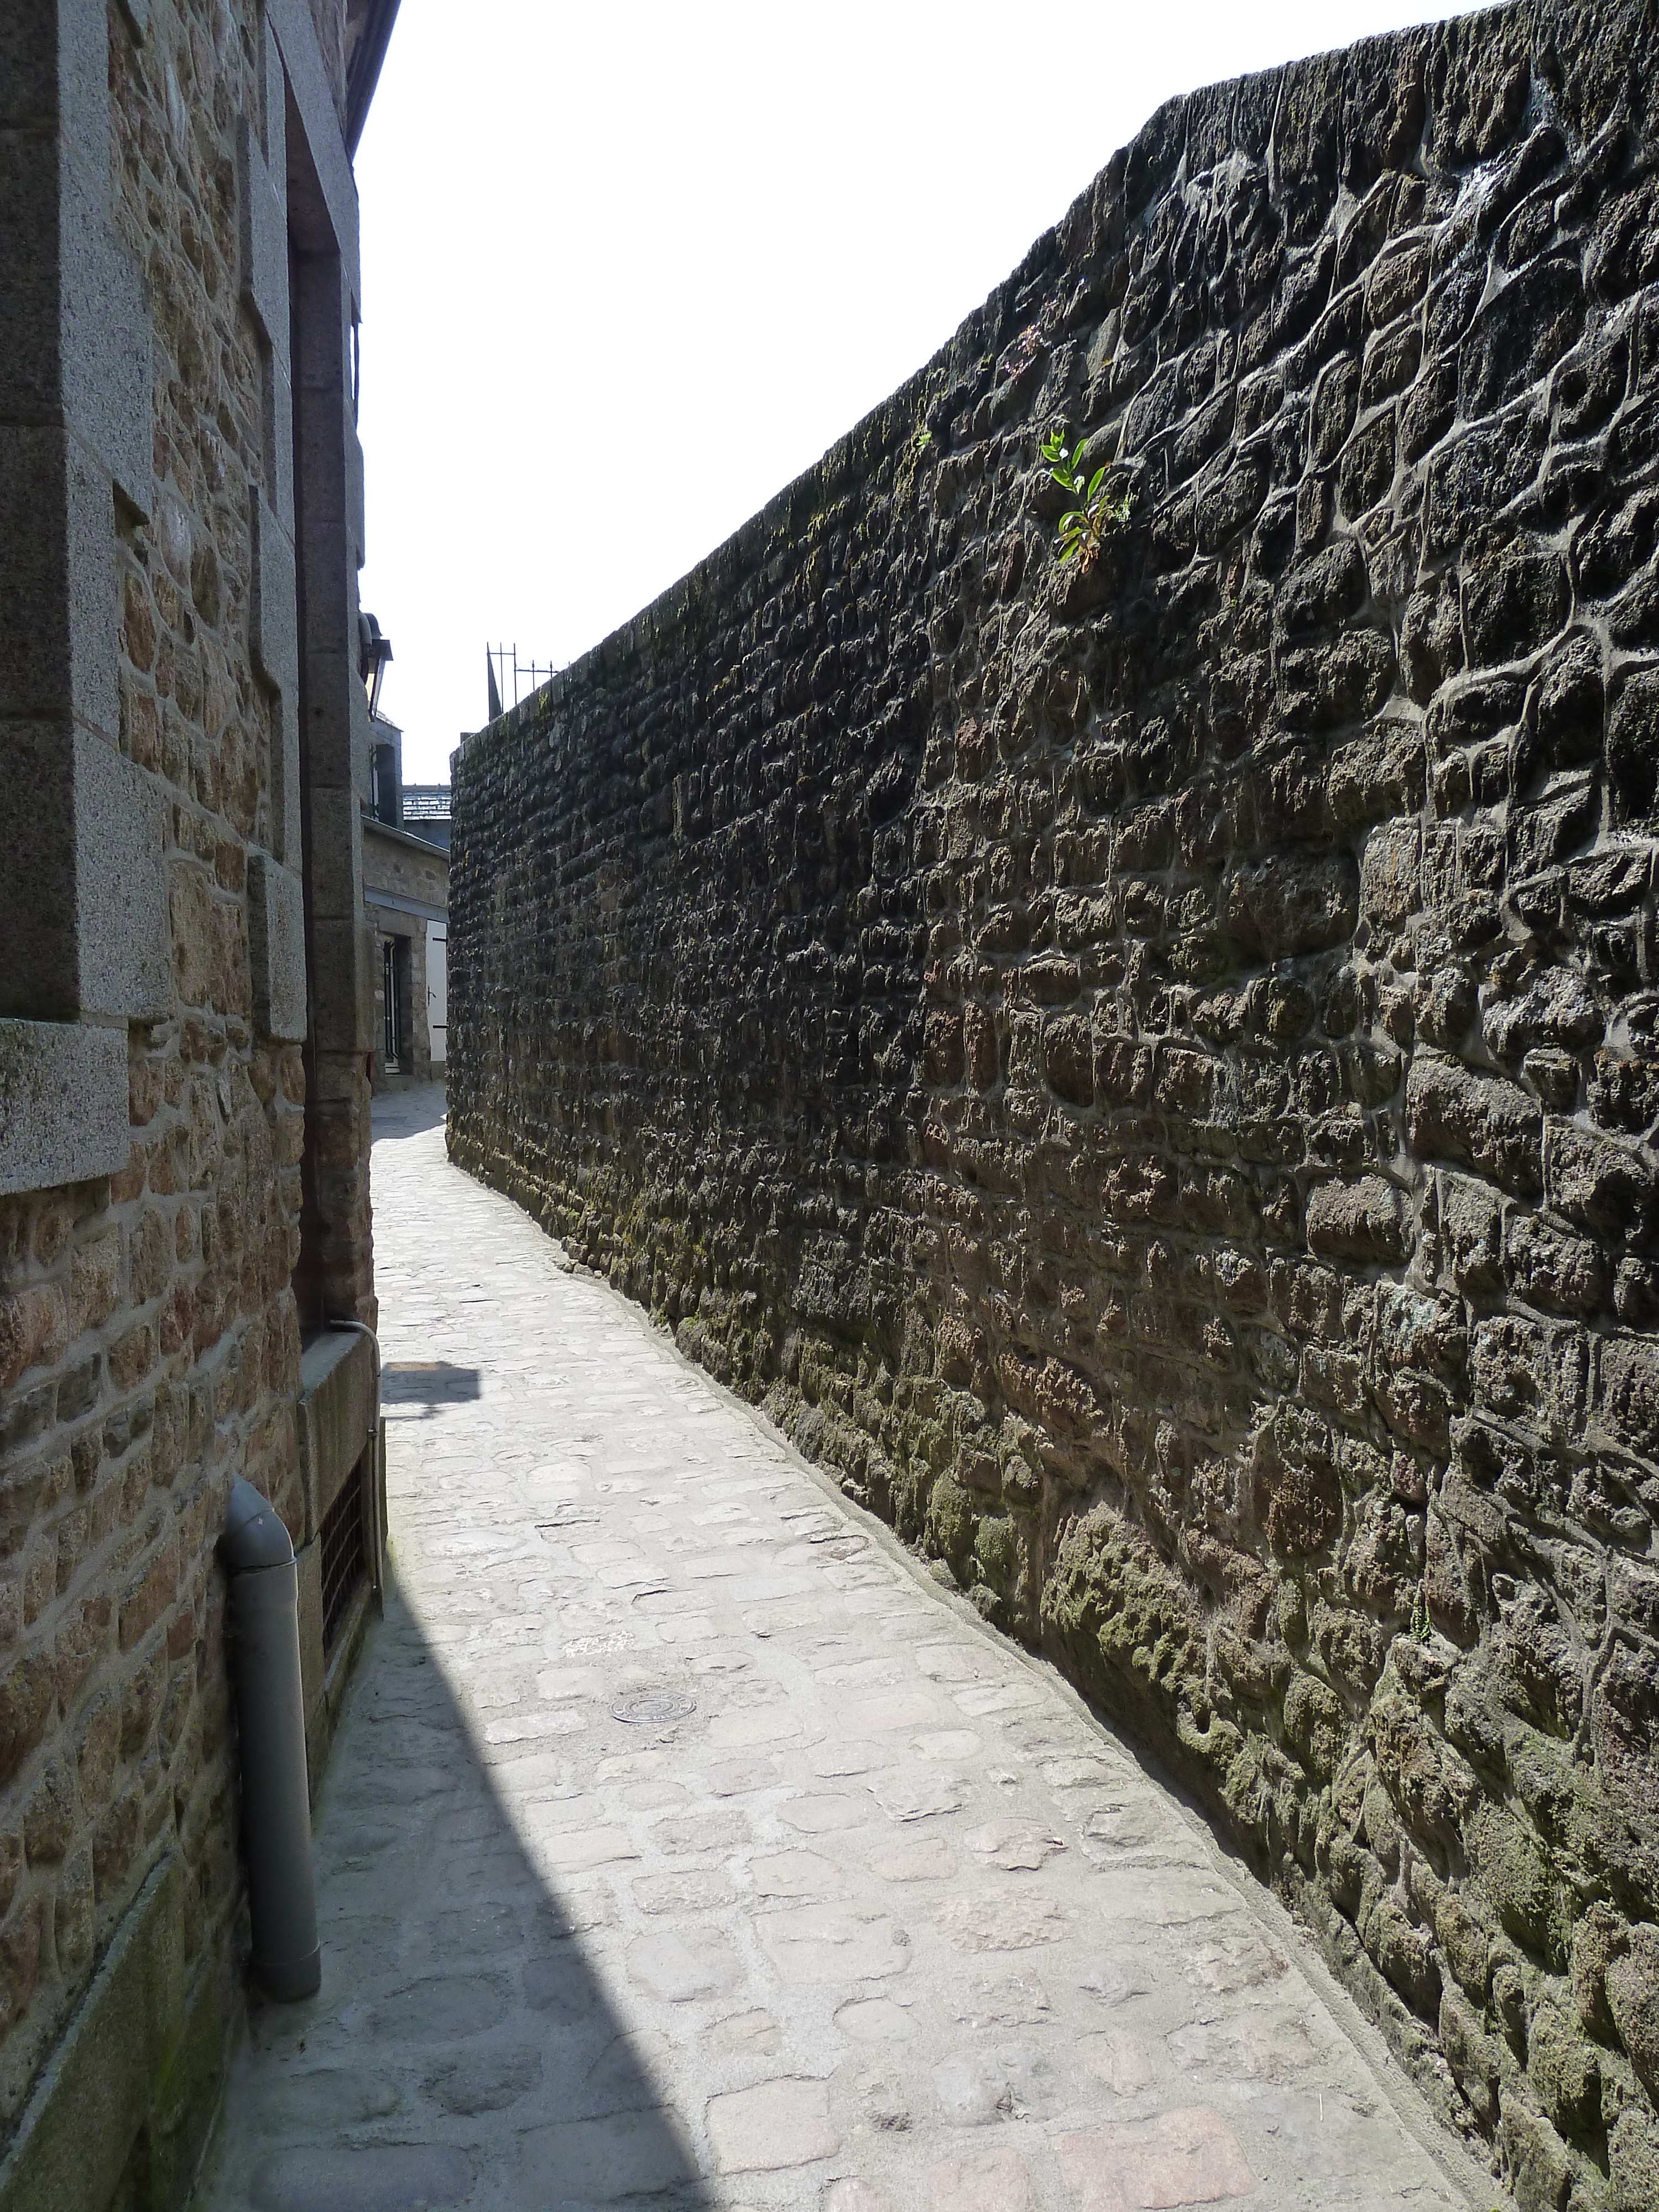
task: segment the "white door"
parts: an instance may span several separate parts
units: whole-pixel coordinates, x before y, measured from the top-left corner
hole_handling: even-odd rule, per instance
[[[447,922],[428,921],[427,925],[427,999],[431,1060],[435,1066],[445,1062],[447,1055]]]

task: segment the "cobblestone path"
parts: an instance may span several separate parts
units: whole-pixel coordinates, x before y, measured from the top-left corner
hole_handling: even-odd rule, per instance
[[[275,2212],[387,2212],[405,2205],[802,2207],[821,2212],[1100,2212],[1212,2203],[1267,2211],[1488,2207],[1497,2195],[1447,2148],[1268,1899],[1231,1869],[1202,1827],[1049,1673],[998,1638],[599,1281],[563,1272],[558,1249],[511,1205],[449,1168],[430,1093],[379,1115],[374,1169],[396,1590],[361,1669],[319,1807],[316,1843],[325,1983],[311,2003],[258,2010],[235,2069],[208,2205]]]

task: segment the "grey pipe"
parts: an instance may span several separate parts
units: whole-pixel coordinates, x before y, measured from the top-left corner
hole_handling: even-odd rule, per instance
[[[311,1826],[298,1627],[298,1580],[293,1544],[275,1508],[248,1483],[238,1479],[232,1486],[220,1552],[228,1571],[242,1784],[243,1813],[254,1972],[269,1995],[295,2000],[316,1992],[321,1978],[311,1850]]]

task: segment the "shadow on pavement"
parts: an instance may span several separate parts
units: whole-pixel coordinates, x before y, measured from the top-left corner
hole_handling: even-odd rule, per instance
[[[375,1142],[413,1136],[443,1122],[446,1112],[446,1087],[441,1082],[403,1091],[376,1095],[372,1104],[372,1133]]]
[[[582,1940],[614,1917],[615,1897],[601,1869],[560,1884],[534,1867],[491,1782],[491,1748],[477,1744],[422,1632],[394,1586],[361,1662],[316,1811],[315,1851],[325,1978],[318,1996],[297,2004],[252,2003],[248,2042],[232,2071],[215,2167],[198,2203],[259,2212],[397,2212],[458,2204],[549,2212],[643,2206],[693,2212],[712,2206],[684,2135]],[[540,1783],[552,1814],[582,1779],[556,1741],[504,1744],[532,1815]]]
[[[478,1401],[481,1395],[481,1370],[435,1360],[434,1362],[391,1362],[381,1368],[381,1406],[424,1407]]]

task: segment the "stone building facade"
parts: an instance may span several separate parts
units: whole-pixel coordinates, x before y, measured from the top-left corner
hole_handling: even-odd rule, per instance
[[[430,827],[435,787],[424,786],[419,831],[406,821],[400,730],[376,716],[374,725],[375,780],[362,824],[365,900],[374,937],[372,957],[374,994],[374,1087],[377,1092],[398,1091],[443,1079],[447,1049],[447,819],[441,823],[445,843],[440,846],[423,833]]]
[[[187,2192],[240,1995],[237,1775],[216,1541],[232,1479],[245,1476],[276,1502],[300,1550],[309,1746],[319,1763],[368,1588],[323,1577],[321,1532],[360,1570],[372,1534],[377,1427],[374,1346],[352,1324],[374,1324],[367,1062],[372,989],[358,825],[368,708],[356,671],[356,572],[362,558],[362,456],[354,426],[358,227],[350,156],[396,0],[44,0],[0,12],[0,786],[14,829],[0,857],[0,2206],[178,2204]]]
[[[956,1577],[979,1606],[1145,1733],[1291,1899],[1450,2121],[1482,2136],[1523,2206],[1659,2205],[1659,114],[1651,0],[1537,1],[1198,93],[1165,106],[943,352],[677,589],[462,750],[455,771],[451,1148],[514,1195]],[[1131,502],[1093,564],[1061,566],[1041,440],[1062,425]]]
[[[365,894],[373,936],[374,1018],[373,1082],[375,1091],[392,1092],[444,1080],[447,1061],[447,856],[413,834],[369,822],[364,830]]]

